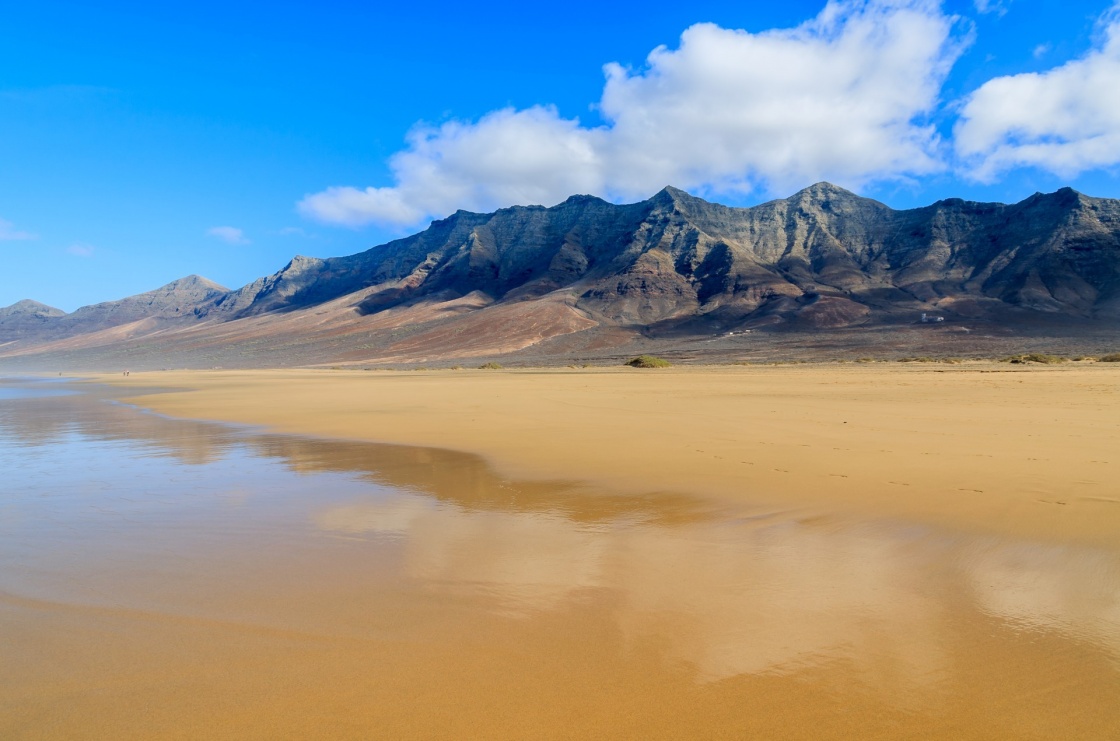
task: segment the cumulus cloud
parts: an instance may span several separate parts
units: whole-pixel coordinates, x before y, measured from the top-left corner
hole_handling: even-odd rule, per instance
[[[644,198],[666,184],[714,195],[798,187],[824,178],[856,187],[868,181],[919,176],[944,169],[938,137],[929,121],[947,73],[967,42],[954,32],[955,21],[933,0],[843,0],[830,2],[817,17],[795,28],[752,33],[701,23],[686,29],[677,48],[657,47],[641,69],[632,70],[613,63],[605,66],[606,83],[598,106],[604,125],[588,127],[548,106],[494,111],[473,122],[451,121],[438,126],[419,125],[408,135],[406,147],[389,160],[395,184],[387,187],[333,187],[305,197],[298,205],[301,214],[324,222],[355,226],[371,223],[406,226],[461,208],[482,211],[513,204],[555,203],[574,193],[592,193],[616,200]]]
[[[244,236],[243,230],[230,226],[216,226],[207,230],[207,235],[221,240],[232,245],[246,245],[250,243],[250,240]]]
[[[14,224],[4,219],[0,218],[0,241],[20,241],[36,239],[37,235],[29,232],[16,229]]]
[[[535,107],[524,110],[505,109],[490,113],[476,123],[448,122],[438,127],[417,126],[408,136],[408,148],[390,158],[397,186],[377,188],[332,187],[304,198],[299,205],[300,212],[319,221],[355,226],[371,223],[409,225],[462,208],[484,210],[515,204],[554,203],[573,193],[609,194],[603,160],[609,137],[609,130],[582,128],[577,120],[562,119],[553,107]]]
[[[1037,167],[1068,179],[1087,170],[1120,165],[1120,97],[1115,94],[1120,88],[1120,3],[1103,17],[1097,46],[1082,57],[1041,73],[1028,73],[994,78],[980,87],[965,101],[954,134],[956,150],[966,165],[968,175],[981,182],[991,182],[1005,171],[1020,167]]]

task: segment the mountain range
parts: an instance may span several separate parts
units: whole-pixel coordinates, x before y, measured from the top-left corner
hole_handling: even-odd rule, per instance
[[[788,197],[745,209],[718,205],[669,186],[644,202],[620,205],[580,194],[552,207],[511,207],[487,214],[459,211],[417,234],[341,258],[296,257],[279,271],[233,291],[194,275],[137,296],[80,308],[69,314],[28,300],[0,310],[0,365],[120,364],[235,365],[419,362],[528,354],[557,359],[716,343],[730,354],[748,350],[738,338],[749,334],[754,345],[840,338],[851,347],[880,345],[891,336],[940,342],[951,336],[1029,337],[1041,327],[1051,337],[1091,336],[1104,343],[1120,335],[1120,200],[1089,197],[1067,188],[1010,205],[949,199],[918,209],[899,210],[821,182]]]

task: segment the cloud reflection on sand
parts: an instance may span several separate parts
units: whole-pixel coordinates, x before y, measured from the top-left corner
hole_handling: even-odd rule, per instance
[[[386,571],[398,569],[424,594],[472,600],[473,607],[522,621],[586,604],[605,614],[627,647],[653,646],[670,660],[692,667],[700,680],[713,681],[744,674],[788,674],[827,662],[847,662],[862,683],[928,689],[953,672],[985,661],[960,636],[988,635],[995,624],[1029,635],[1077,642],[1120,660],[1120,554],[1114,549],[1026,542],[881,523],[810,519],[795,514],[726,509],[706,501],[668,494],[628,495],[586,489],[576,482],[506,481],[477,456],[449,451],[259,434],[211,424],[175,421],[79,395],[6,402],[0,425],[13,449],[7,474],[25,482],[20,498],[0,503],[0,521],[13,527],[44,501],[36,465],[48,470],[74,437],[83,455],[99,457],[126,445],[141,461],[214,469],[216,461],[270,460],[307,478],[305,484],[284,479],[299,495],[284,500],[264,481],[245,480],[231,489],[225,482],[212,501],[196,495],[171,497],[172,503],[195,502],[197,511],[187,531],[204,535],[209,548],[226,536],[251,540],[292,513],[300,527],[284,536],[294,564],[309,544],[298,539],[309,516],[320,531],[392,541]],[[133,515],[152,510],[168,549],[185,526],[181,506],[170,523],[158,504],[168,498],[163,468],[155,465],[118,471],[129,486],[86,498]],[[63,514],[86,513],[81,532],[90,540],[98,534],[90,523],[117,526],[123,515],[92,520],[86,509],[72,507]],[[79,470],[83,491],[100,484]],[[232,505],[247,505],[242,515],[231,517]],[[340,599],[350,605],[355,595],[348,588]],[[317,473],[334,475],[327,486]]]
[[[384,500],[330,507],[314,517],[319,528],[349,533],[375,533],[406,536],[407,540],[405,570],[408,576],[436,588],[458,593],[486,594],[494,597],[496,609],[506,614],[527,616],[537,611],[555,608],[579,590],[610,585],[604,557],[611,542],[593,527],[582,527],[561,516],[537,513],[531,514],[469,510],[454,505],[438,504],[423,496],[403,495]]]
[[[1057,631],[1070,637],[1095,643],[1120,659],[1120,567],[1114,554],[1066,546],[976,543],[964,550],[962,559],[975,602],[981,610],[1022,630]]]
[[[669,526],[620,520],[588,524],[546,512],[479,511],[413,494],[325,508],[314,517],[318,528],[406,538],[404,570],[427,589],[443,593],[473,595],[488,601],[494,611],[528,617],[537,611],[555,609],[592,591],[607,595],[619,629],[630,644],[659,640],[669,658],[693,665],[702,680],[713,681],[742,674],[784,673],[828,661],[847,659],[863,669],[868,683],[901,682],[916,686],[934,684],[952,669],[953,657],[945,648],[961,619],[976,619],[975,610],[1022,628],[1060,632],[1066,638],[1089,641],[1120,657],[1120,565],[1115,555],[1084,548],[990,542],[895,526],[802,521],[789,517],[700,521]]]

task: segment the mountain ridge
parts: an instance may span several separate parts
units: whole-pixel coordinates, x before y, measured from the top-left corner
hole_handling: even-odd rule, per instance
[[[454,306],[454,316],[467,312],[545,312],[561,327],[614,327],[648,336],[709,336],[750,329],[809,331],[907,324],[932,311],[952,322],[997,323],[1044,317],[1111,323],[1120,321],[1120,201],[1086,196],[1070,188],[1035,194],[1013,205],[949,198],[915,209],[898,210],[823,181],[780,199],[745,208],[712,203],[670,186],[638,203],[617,205],[590,195],[574,195],[554,206],[513,206],[485,214],[460,210],[416,233],[352,255],[322,258],[296,256],[276,272],[232,291],[194,275],[147,293],[45,319],[35,335],[22,330],[19,341],[68,337],[134,322],[150,322],[142,331],[294,315],[328,305],[352,313],[357,326],[389,311],[401,312],[423,304]],[[8,321],[0,317],[0,341],[12,339]]]

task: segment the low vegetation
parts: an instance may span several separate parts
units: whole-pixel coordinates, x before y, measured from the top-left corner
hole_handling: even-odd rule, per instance
[[[1098,359],[1098,362],[1120,362],[1120,353],[1112,353],[1103,356]]]
[[[1029,353],[1011,356],[1001,359],[1001,362],[1016,364],[1038,363],[1043,364],[1055,364],[1067,362],[1068,358],[1060,356],[1040,353]]]
[[[626,365],[637,368],[661,368],[670,367],[671,363],[665,359],[650,355],[640,355],[627,362]]]
[[[482,364],[479,367],[479,369],[487,370],[491,370],[502,369],[503,367],[501,364],[493,361]]]

